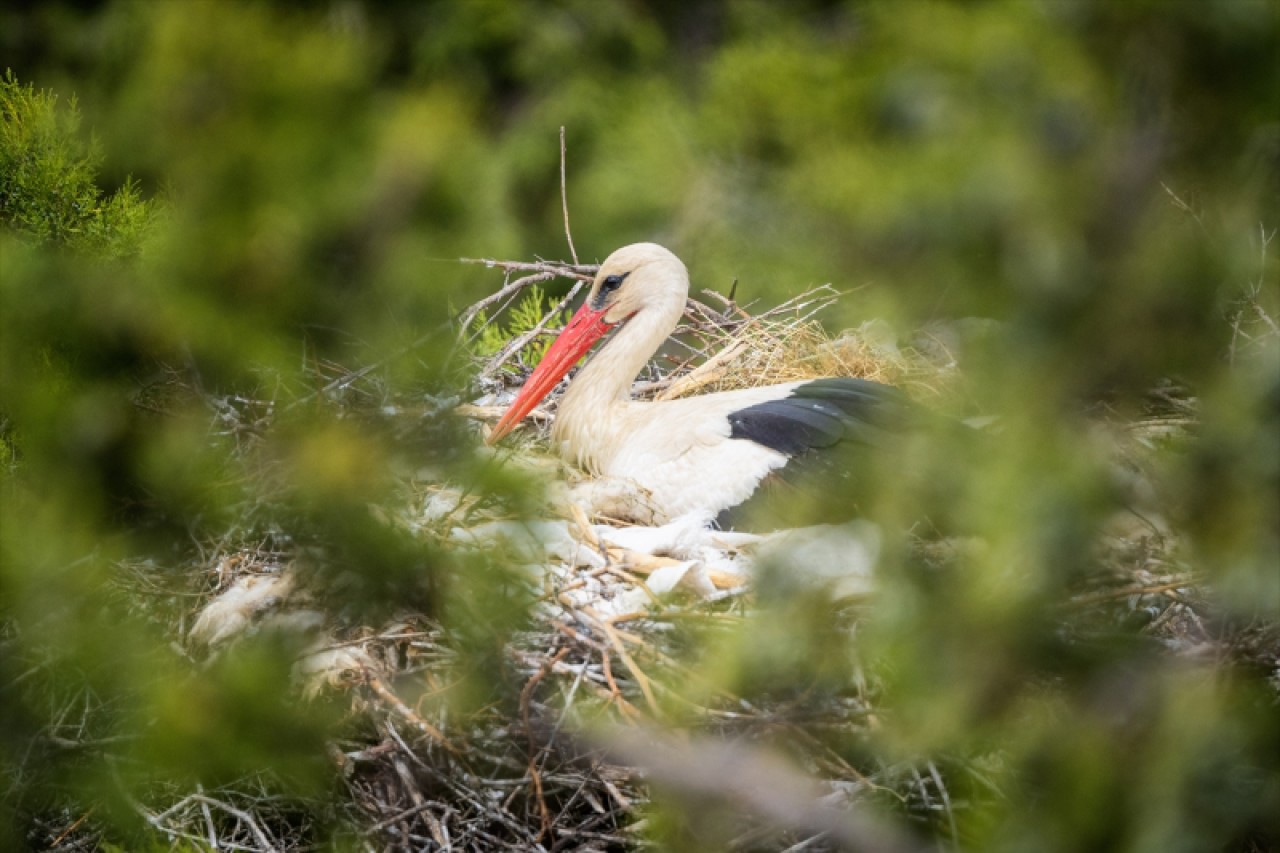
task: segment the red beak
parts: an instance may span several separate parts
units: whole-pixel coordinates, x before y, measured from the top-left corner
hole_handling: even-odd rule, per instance
[[[487,444],[494,444],[510,432],[557,384],[561,379],[613,325],[603,320],[607,309],[593,310],[588,301],[580,307],[546,353],[509,408],[485,440]]]

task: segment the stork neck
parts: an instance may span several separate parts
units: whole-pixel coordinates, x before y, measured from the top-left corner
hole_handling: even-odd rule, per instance
[[[641,311],[624,324],[600,350],[590,358],[566,390],[560,409],[576,404],[579,398],[590,401],[592,405],[605,405],[613,401],[629,399],[631,386],[644,366],[673,328],[658,311]]]
[[[629,400],[631,386],[648,360],[675,327],[683,307],[682,299],[674,309],[667,306],[651,306],[630,318],[575,376],[564,393],[553,428],[553,439],[561,444],[565,454],[591,469],[604,449],[596,446],[608,440],[608,411],[619,403]]]

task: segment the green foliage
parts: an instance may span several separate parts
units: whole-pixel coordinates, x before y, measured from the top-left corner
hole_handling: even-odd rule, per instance
[[[137,183],[130,180],[108,196],[98,187],[96,171],[102,156],[95,146],[85,147],[77,135],[80,118],[74,98],[60,111],[55,94],[20,84],[10,68],[0,82],[0,221],[39,240],[56,241],[112,257],[136,255],[154,212],[154,204],[143,200]]]
[[[476,316],[469,331],[472,336],[471,350],[476,356],[483,357],[495,354],[514,338],[527,333],[537,327],[549,308],[542,288],[534,284],[525,296],[505,313],[503,323],[498,323],[490,319],[487,312],[481,311]],[[551,344],[550,339],[532,341],[524,351],[531,366],[539,362]]]
[[[205,559],[229,541],[265,543],[313,568],[338,619],[357,621],[411,609],[437,616],[458,646],[459,708],[516,707],[503,644],[526,625],[530,603],[509,560],[462,557],[369,510],[405,505],[404,471],[430,470],[521,516],[539,507],[529,481],[473,457],[474,439],[429,400],[447,399],[448,344],[448,310],[495,286],[492,275],[453,258],[564,256],[556,129],[567,127],[567,193],[575,242],[585,263],[635,239],[663,241],[688,262],[696,288],[740,280],[739,299],[769,302],[823,280],[852,291],[832,324],[883,317],[902,330],[974,316],[999,321],[987,336],[958,343],[964,414],[996,417],[999,438],[979,446],[916,442],[867,470],[864,510],[887,532],[876,600],[854,614],[788,584],[765,585],[743,624],[689,635],[683,666],[709,706],[729,690],[747,702],[783,704],[791,728],[830,701],[877,708],[875,724],[806,731],[834,756],[892,789],[874,801],[896,820],[904,811],[890,767],[935,760],[952,783],[961,849],[1013,851],[1261,849],[1280,838],[1280,770],[1271,633],[1280,614],[1279,279],[1274,233],[1280,222],[1275,106],[1280,7],[1266,0],[1207,3],[728,2],[645,6],[623,1],[356,3],[44,3],[5,15],[0,48],[13,68],[0,83],[0,450],[0,847],[32,846],[37,816],[94,812],[107,847],[171,846],[140,821],[126,798],[192,784],[217,785],[272,769],[275,793],[308,811],[334,780],[319,747],[341,727],[334,708],[295,702],[285,685],[296,647],[269,634],[202,668],[170,646],[215,580]],[[1204,587],[1220,661],[1164,650],[1143,610],[1117,598],[1111,621],[1088,623],[1070,601],[1083,586],[1150,559]],[[532,327],[559,292],[552,285],[475,324],[479,354]],[[649,824],[673,847],[731,832],[669,797]],[[1166,410],[1170,379],[1195,399],[1192,428],[1169,439],[1133,426]],[[1119,563],[1099,557],[1117,520],[1140,517],[1156,530]],[[948,562],[921,557],[922,517],[962,542]],[[949,843],[951,831],[936,809],[907,825]],[[127,743],[119,752],[57,745]],[[706,724],[682,707],[670,719]],[[406,425],[380,413],[415,411]]]

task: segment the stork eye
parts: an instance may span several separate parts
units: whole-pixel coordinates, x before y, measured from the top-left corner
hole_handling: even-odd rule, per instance
[[[625,279],[630,274],[628,273],[610,275],[603,280],[601,287],[601,293],[609,293],[614,291],[620,287]]]

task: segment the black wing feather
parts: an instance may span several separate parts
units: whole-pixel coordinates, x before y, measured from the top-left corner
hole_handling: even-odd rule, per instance
[[[729,416],[732,438],[751,440],[792,457],[811,448],[829,446],[841,440],[845,433],[842,410],[818,400],[796,401],[789,398],[755,405]]]
[[[896,388],[867,380],[848,378],[830,378],[811,381],[795,388],[788,397],[753,405],[730,415],[731,438],[752,441],[791,457],[785,468],[770,474],[768,479],[823,489],[834,488],[846,496],[866,461],[859,449],[890,447],[893,438],[918,419],[914,405]],[[770,488],[760,488],[753,499],[722,511],[715,523],[726,529],[749,520],[758,505],[770,505]]]
[[[794,458],[814,449],[829,447],[842,440],[873,445],[882,443],[888,433],[901,426],[911,403],[895,388],[866,380],[847,378],[832,378],[812,381],[798,387],[788,397],[754,405],[729,415],[731,438],[750,440]]]

